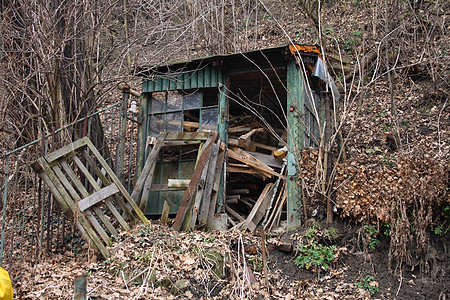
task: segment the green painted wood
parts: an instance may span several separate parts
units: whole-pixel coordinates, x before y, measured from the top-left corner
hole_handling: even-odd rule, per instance
[[[167,89],[174,91],[172,90],[176,90],[177,85],[177,81],[176,77],[173,76],[169,78],[169,88]]]
[[[169,88],[169,79],[167,78],[163,78],[162,81],[162,89],[163,91],[167,91]]]
[[[191,88],[193,89],[198,88],[198,83],[197,85],[198,78],[197,80],[198,76],[198,71],[194,71],[190,73],[190,78]]]
[[[199,88],[203,88],[205,87],[204,82],[204,69],[201,69],[196,72],[197,76],[197,87]]]
[[[184,79],[183,74],[179,74],[177,77],[176,85],[176,89],[179,90],[183,89],[183,83]]]
[[[204,87],[209,88],[207,87],[211,87],[211,69],[210,67],[206,67],[204,70]]]
[[[162,91],[163,89],[162,90],[163,84],[163,78],[159,77],[156,78],[155,87],[155,91]]]
[[[150,80],[146,81],[147,85],[146,83],[146,89],[143,89],[144,94],[146,92],[150,92],[150,93],[155,91],[155,81]]]
[[[191,78],[191,72],[187,72],[183,74],[184,78],[184,83],[183,88],[186,89],[190,89],[191,87],[191,81],[190,76]]]
[[[211,71],[210,74],[211,87],[214,87],[218,85],[218,69],[214,67],[209,71]]]
[[[303,148],[304,142],[304,130],[301,119],[304,114],[305,104],[305,84],[302,72],[293,59],[287,66],[287,116],[288,138],[288,147],[289,151],[287,157],[287,182],[288,204],[288,229],[295,229],[301,225],[301,219],[300,210],[302,202],[301,195],[301,188],[298,184],[298,178],[299,170],[297,162],[300,161],[300,152]],[[294,111],[289,111],[291,106]]]

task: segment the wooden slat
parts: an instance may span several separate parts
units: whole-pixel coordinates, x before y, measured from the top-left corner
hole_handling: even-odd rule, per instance
[[[168,132],[164,139],[166,140],[164,141],[183,141],[188,140],[201,141],[205,141],[209,138],[208,137],[216,133],[204,132]]]
[[[106,171],[103,167],[103,172],[95,163],[95,162],[91,156],[84,149],[83,153],[84,157],[88,163],[90,167],[91,167],[102,183],[103,185],[107,186],[111,184],[111,181],[106,178],[105,173],[106,175]],[[125,203],[122,198],[118,194],[114,194],[113,197],[115,200],[126,214],[129,219],[130,222],[134,222],[135,218],[132,212],[128,206]],[[100,185],[97,184],[96,187],[100,189]],[[109,202],[111,200],[106,199],[105,202]]]
[[[180,191],[185,190],[188,188],[186,187],[169,187],[168,184],[152,184],[151,189],[152,192],[163,191]]]
[[[216,137],[215,133],[209,134],[209,138],[205,144],[204,150],[203,150],[197,165],[191,178],[191,181],[188,188],[185,193],[184,197],[181,203],[172,227],[176,230],[180,230],[183,221],[186,213],[190,205],[195,191],[197,187],[200,176],[208,156]]]
[[[80,159],[76,156],[74,156],[72,160],[76,163],[78,167],[85,177],[86,177],[93,188],[98,191],[100,188],[97,184],[95,179],[93,177]]]
[[[69,215],[75,214],[79,223],[83,228],[88,238],[88,242],[92,242],[104,257],[107,258],[110,256],[108,251],[106,249],[98,236],[92,228],[90,224],[83,214],[79,211],[77,206],[68,194],[55,174],[50,168],[44,158],[40,158],[38,161],[41,167],[43,172],[40,172],[39,174],[47,185],[51,190],[53,194],[61,205],[68,208],[66,212],[70,211]]]
[[[102,201],[111,196],[119,191],[116,185],[112,184],[92,194],[78,202],[79,210],[83,211],[87,209],[101,201]]]
[[[96,206],[95,206],[91,208],[93,209],[93,210],[102,221],[110,233],[111,235],[118,236],[118,232],[110,221],[108,217],[103,212],[100,207]]]
[[[132,198],[131,197],[128,192],[121,183],[120,181],[106,162],[95,147],[94,146],[90,140],[87,140],[87,143],[86,143],[89,148],[101,165],[106,171],[106,172],[111,179],[116,185],[119,189],[121,193],[123,196],[131,206],[135,212],[141,220],[145,225],[149,225],[150,224],[148,220]]]
[[[45,157],[49,165],[51,165],[54,161],[66,156],[74,152],[78,152],[77,150],[86,145],[86,139],[80,139],[70,144],[52,152]]]
[[[205,182],[206,176],[207,178],[208,169],[206,166],[209,163],[210,157],[209,155],[201,174],[199,182],[200,182],[197,188],[194,204],[192,210],[192,215],[189,224],[190,229],[194,229],[200,209],[201,204],[204,193],[204,188]]]
[[[284,178],[284,176],[275,171],[271,168],[259,160],[255,157],[238,148],[236,148],[233,150],[228,149],[228,155],[229,157],[237,160],[253,167],[259,170],[265,174],[268,174],[270,178],[271,176],[272,175]]]
[[[210,161],[208,167],[207,175],[202,202],[201,209],[199,215],[199,225],[202,226],[207,224],[209,209],[211,202],[211,197],[213,185],[215,177],[215,171],[218,154],[219,149],[219,145],[217,143],[212,146]]]
[[[271,155],[264,154],[256,152],[249,152],[247,151],[245,152],[253,156],[265,164],[270,167],[273,167],[281,169],[282,165],[282,162],[276,159]]]
[[[61,182],[66,189],[68,191],[72,198],[78,205],[80,207],[81,197],[79,196],[73,187],[62,172],[58,165],[55,165],[52,169],[61,181]],[[94,228],[100,235],[105,242],[105,243],[109,244],[111,240],[107,234],[103,229],[91,212],[86,212],[87,219],[90,221]],[[105,220],[103,220],[103,216],[99,216],[99,217],[105,224]],[[80,208],[80,211],[84,211],[86,208],[82,209]],[[94,195],[97,193],[93,194]]]
[[[131,197],[134,201],[136,201],[141,193],[145,183],[146,179],[152,168],[154,164],[156,164],[157,159],[159,154],[159,152],[164,142],[164,140],[165,134],[160,134],[162,135],[158,136],[157,140],[150,154],[147,159],[139,177],[134,188],[132,192]]]
[[[253,224],[251,226],[251,223],[255,223],[253,220],[255,216],[258,212],[266,197],[273,185],[273,183],[268,183],[264,188],[259,197],[252,210],[244,223],[243,228],[245,229],[251,227],[253,227]],[[256,226],[257,224],[258,223],[254,224]]]
[[[89,193],[70,167],[65,161],[61,161],[61,165],[66,173],[75,185],[81,194],[84,198],[89,196]],[[109,200],[105,200],[105,203],[119,223],[125,230],[129,230],[130,228],[129,226],[114,206]],[[104,177],[102,182],[106,185],[111,183]],[[104,220],[105,226],[107,226],[108,221]],[[100,187],[97,185],[96,183],[96,187]],[[108,230],[112,233],[112,230]],[[118,197],[120,196],[114,195]],[[92,162],[91,161],[90,166]],[[89,159],[88,162],[89,164]],[[129,211],[128,207],[127,208]]]

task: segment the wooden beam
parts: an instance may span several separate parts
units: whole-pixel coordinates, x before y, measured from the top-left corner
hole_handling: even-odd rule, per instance
[[[185,193],[184,197],[181,203],[172,227],[172,228],[176,230],[180,230],[183,221],[187,211],[191,203],[194,194],[197,188],[199,178],[204,167],[208,156],[216,137],[216,133],[211,133],[207,135],[209,137],[200,157],[197,165],[191,178],[189,186]]]
[[[239,148],[235,148],[232,150],[228,149],[228,155],[229,157],[244,163],[253,167],[256,169],[260,170],[262,173],[267,174],[272,178],[271,174],[272,175],[284,178],[284,176],[277,172],[276,172],[271,168],[255,157],[247,153],[241,149]]]

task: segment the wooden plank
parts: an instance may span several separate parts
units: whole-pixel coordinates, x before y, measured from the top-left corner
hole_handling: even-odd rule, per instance
[[[94,228],[99,234],[101,238],[102,238],[106,245],[109,245],[111,241],[110,237],[108,235],[104,230],[98,221],[95,217],[90,210],[88,210],[83,213],[85,213],[87,218],[91,223]]]
[[[154,164],[156,164],[156,163],[159,153],[164,141],[165,134],[164,133],[159,135],[155,144],[150,154],[146,160],[145,164],[138,179],[134,188],[132,192],[131,197],[134,201],[136,201],[141,193],[141,192],[144,187],[145,181]]]
[[[141,220],[145,225],[149,225],[150,224],[148,220],[140,209],[136,204],[120,181],[106,162],[92,143],[88,138],[87,143],[87,145],[96,158],[99,162],[102,167],[106,170],[106,172],[111,179],[116,185],[119,189],[121,193],[123,196],[131,206],[135,212]]]
[[[238,142],[240,146],[247,147],[248,147],[251,141],[252,136],[259,132],[266,130],[263,128],[256,128],[242,135],[238,138]]]
[[[273,183],[268,183],[264,188],[259,197],[257,201],[253,207],[252,211],[251,211],[243,225],[244,230],[250,226],[254,227],[249,223],[253,223],[253,219],[258,212],[266,197],[273,185]]]
[[[218,142],[219,148],[219,152],[214,173],[214,180],[212,189],[213,189],[212,193],[210,206],[208,214],[208,228],[211,229],[215,227],[216,223],[214,219],[215,217],[216,209],[220,210],[222,208],[216,208],[218,200],[220,188],[220,183],[224,173],[223,171],[225,166],[224,162],[225,158],[225,151],[226,150],[222,149],[223,142],[219,140]],[[220,213],[220,211],[217,212]]]
[[[75,157],[74,155],[73,160],[76,164],[80,170],[87,179],[93,188],[97,191],[101,188],[97,185],[97,184],[95,179],[93,177],[80,159],[76,156]]]
[[[272,152],[277,150],[280,148],[276,147],[275,147],[267,145],[253,141],[251,141],[250,144],[257,147],[258,148],[259,148],[267,150],[272,151]]]
[[[225,211],[240,221],[245,221],[245,218],[240,215],[235,211],[227,205],[225,205]]]
[[[193,203],[189,207],[185,216],[185,218],[182,224],[181,230],[189,230],[194,228],[197,218],[200,206],[203,193],[204,184],[207,172],[207,164],[208,166],[210,156],[208,155],[205,165],[200,176],[199,183],[195,192],[195,199]],[[204,143],[202,142],[199,147],[197,154],[197,157],[196,161],[195,166],[197,166],[202,153],[204,148]]]
[[[107,186],[111,184],[111,181],[106,178],[105,173],[106,175],[106,171],[103,167],[103,171],[96,165],[92,157],[88,154],[86,150],[84,150],[83,153],[84,157],[90,166],[94,171],[94,172],[99,178],[103,185]],[[130,209],[125,203],[122,198],[117,194],[116,194],[112,196],[126,214],[131,222],[135,222],[135,217]],[[100,185],[97,184],[96,188],[100,189]],[[109,202],[111,200],[106,199],[105,202]]]
[[[234,195],[249,194],[250,192],[250,190],[246,188],[242,189],[232,189],[228,191],[229,196],[230,195]]]
[[[78,202],[78,206],[81,211],[83,211],[113,195],[114,194],[119,192],[119,190],[115,184],[111,184],[111,185],[101,189]]]
[[[151,189],[152,192],[163,191],[180,191],[185,190],[188,188],[186,187],[169,187],[168,184],[152,184]]]
[[[216,137],[216,133],[211,133],[209,138],[205,144],[204,150],[201,155],[198,163],[195,169],[193,174],[188,188],[185,193],[184,197],[182,201],[173,225],[172,227],[176,230],[180,230],[183,221],[186,213],[191,203],[193,195],[196,189],[202,171],[208,156]]]
[[[211,156],[208,168],[204,194],[200,212],[199,217],[199,225],[202,226],[207,224],[209,209],[211,201],[211,197],[213,185],[215,177],[215,171],[218,154],[219,149],[219,145],[217,143],[213,145],[211,152]]]
[[[259,160],[255,157],[247,153],[241,149],[239,148],[234,148],[234,150],[232,150],[228,149],[228,155],[229,157],[237,160],[253,167],[261,171],[266,174],[272,175],[284,178],[284,176],[275,171],[271,168]]]
[[[66,172],[69,177],[77,188],[83,197],[88,198],[91,196],[81,183],[78,178],[73,171],[69,166],[66,161],[62,161],[61,165]],[[80,202],[83,201],[76,192],[73,188],[71,184],[66,179],[61,181],[70,193],[82,212],[88,208],[80,208]],[[117,234],[117,232],[110,222],[108,218],[103,214],[99,208],[94,208],[94,210],[97,214],[100,219],[105,225],[111,234]],[[100,235],[104,234],[101,228],[97,228],[101,225],[97,225],[96,220],[92,220],[93,216],[87,216],[89,220],[90,220],[94,227]],[[59,178],[65,177],[61,171],[58,166],[54,166],[53,169]],[[103,240],[106,238],[102,236]],[[109,244],[109,240],[107,243]]]
[[[202,171],[196,193],[195,198],[194,204],[192,210],[192,215],[189,224],[190,229],[194,229],[200,209],[202,199],[204,194],[204,190],[205,180],[207,176],[208,170],[209,169],[205,166]],[[210,157],[207,158],[208,161],[205,164],[205,165],[209,163]]]
[[[168,141],[184,141],[189,140],[202,141],[206,141],[210,135],[215,135],[215,133],[209,132],[168,132],[163,140]]]
[[[83,214],[79,211],[77,206],[68,194],[55,174],[50,168],[44,158],[41,158],[37,161],[39,162],[43,172],[37,173],[42,177],[44,181],[49,187],[55,197],[62,206],[68,208],[70,212],[70,215],[74,215],[77,216],[77,220],[84,230],[88,239],[88,242],[93,244],[100,252],[107,259],[110,255],[106,249],[98,236],[92,228],[90,224]],[[53,192],[58,191],[55,193]]]
[[[241,133],[246,133],[252,130],[253,129],[252,127],[238,126],[236,127],[231,127],[228,129],[228,133],[230,134]]]
[[[64,157],[75,152],[79,152],[77,150],[86,145],[86,140],[84,139],[80,139],[76,141],[57,150],[56,150],[49,154],[45,156],[45,158],[48,164],[51,165],[54,161]]]
[[[144,186],[142,193],[141,200],[139,204],[140,209],[144,212],[146,211],[147,205],[149,199],[150,191],[152,184],[153,180],[153,176],[156,166],[156,160],[155,163],[153,163],[145,181]]]
[[[265,164],[270,167],[274,167],[280,169],[282,168],[283,163],[280,161],[276,159],[271,155],[255,152],[251,152],[245,151],[249,154],[253,156]]]
[[[118,232],[117,231],[112,224],[109,219],[98,206],[96,206],[92,207],[93,210],[102,221],[110,233],[111,235],[118,236]]]

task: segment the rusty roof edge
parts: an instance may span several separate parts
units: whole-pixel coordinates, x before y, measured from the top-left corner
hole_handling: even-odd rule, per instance
[[[315,46],[321,48],[317,45],[301,44],[295,42],[291,43],[273,47],[258,49],[245,52],[239,52],[227,54],[220,54],[202,57],[195,58],[190,60],[183,60],[165,63],[150,65],[144,65],[136,68],[134,73],[138,76],[144,76],[144,77],[153,73],[160,73],[162,68],[168,68],[168,71],[178,65],[180,70],[186,67],[190,64],[194,64],[198,63],[200,64],[205,61],[215,61],[226,58],[230,58],[234,56],[248,55],[260,52],[267,52],[275,50],[282,50],[287,48],[291,45],[308,46]]]

